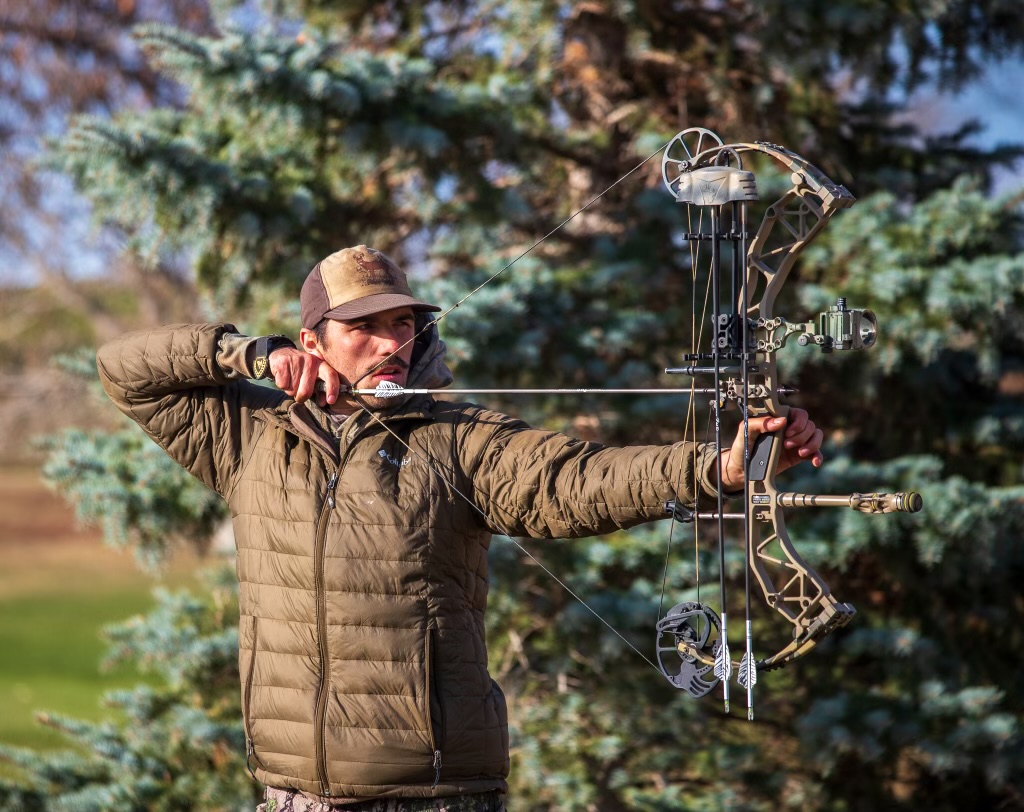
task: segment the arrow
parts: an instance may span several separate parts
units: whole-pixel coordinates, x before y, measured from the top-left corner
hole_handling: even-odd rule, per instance
[[[348,386],[342,386],[342,393],[383,398],[392,398],[408,395],[431,394],[598,394],[606,395],[623,394],[709,394],[715,391],[709,388],[692,389],[688,388],[537,388],[511,389],[480,388],[460,389],[436,388],[407,388],[389,381],[382,381],[374,388],[355,388]],[[325,389],[323,382],[318,381],[315,388],[317,392],[323,393]]]

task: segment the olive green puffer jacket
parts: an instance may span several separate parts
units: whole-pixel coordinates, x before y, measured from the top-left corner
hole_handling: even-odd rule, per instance
[[[689,446],[608,448],[531,428],[515,419],[472,405],[417,398],[385,413],[352,415],[334,438],[313,409],[295,403],[279,391],[245,382],[246,364],[218,359],[221,337],[235,330],[229,325],[184,325],[125,336],[101,348],[97,363],[109,397],[180,464],[228,500],[234,525],[240,593],[240,662],[245,729],[257,778],[265,783],[327,797],[438,796],[504,790],[509,761],[505,698],[488,674],[484,619],[488,590],[487,551],[492,531],[536,538],[576,537],[606,532],[663,517],[663,505],[678,484],[681,498],[692,501],[697,468],[703,494],[714,494],[705,475],[715,455],[703,447],[695,465]]]

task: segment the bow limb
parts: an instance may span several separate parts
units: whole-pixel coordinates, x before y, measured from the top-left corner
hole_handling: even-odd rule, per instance
[[[790,170],[793,184],[768,210],[750,246],[747,259],[747,298],[744,309],[749,318],[757,318],[755,377],[763,386],[748,408],[744,420],[761,416],[788,417],[789,407],[780,401],[777,362],[778,347],[769,334],[776,299],[800,253],[818,234],[836,212],[853,204],[856,199],[842,186],[836,185],[804,159],[777,145],[758,143],[743,147],[770,155]],[[822,637],[850,620],[857,613],[852,605],[835,600],[823,578],[800,556],[788,533],[775,479],[784,445],[783,432],[759,436],[751,455],[746,493],[747,550],[749,571],[753,573],[768,604],[793,625],[793,641],[777,653],[757,663],[763,672],[779,667],[808,652]],[[752,301],[759,277],[766,280],[759,302]]]

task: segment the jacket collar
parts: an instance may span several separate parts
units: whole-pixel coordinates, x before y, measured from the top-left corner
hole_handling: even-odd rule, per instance
[[[314,444],[336,462],[340,459],[338,438],[334,436],[330,419],[324,411],[314,403],[300,404],[288,398],[276,409],[269,410],[265,413],[268,421]],[[432,421],[435,402],[431,396],[420,395],[393,409],[375,412],[373,418],[360,411],[355,412],[344,425],[370,425],[378,420],[386,424],[409,421]]]

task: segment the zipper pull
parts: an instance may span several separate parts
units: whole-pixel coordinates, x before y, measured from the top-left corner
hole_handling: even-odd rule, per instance
[[[252,777],[254,781],[259,782],[251,765],[251,761],[254,754],[254,746],[251,740],[247,736],[246,741],[246,769]]]
[[[434,758],[433,765],[435,769],[435,777],[432,789],[438,785],[440,780],[441,766],[441,750],[434,750]]]
[[[327,500],[331,509],[334,509],[336,504],[335,500],[334,493],[338,478],[338,473],[336,470],[332,475],[327,486]]]

